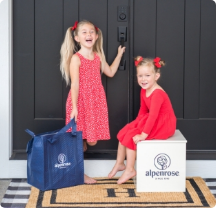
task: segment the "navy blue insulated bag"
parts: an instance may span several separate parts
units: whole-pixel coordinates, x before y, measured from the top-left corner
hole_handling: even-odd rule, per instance
[[[27,147],[27,152],[28,156],[27,163],[27,182],[30,184],[43,191],[48,190],[56,189],[73,186],[77,185],[84,184],[84,170],[83,151],[83,147],[82,132],[76,130],[76,124],[73,118],[65,127],[60,130],[45,133],[36,135],[26,128],[26,132],[32,136],[32,139],[28,142]],[[72,132],[66,132],[71,126],[72,128]]]

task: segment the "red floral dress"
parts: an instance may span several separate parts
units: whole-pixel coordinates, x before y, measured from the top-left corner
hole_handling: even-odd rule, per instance
[[[155,89],[149,97],[146,97],[146,90],[141,89],[141,93],[140,97],[141,103],[139,113],[136,119],[122,128],[118,133],[117,137],[121,144],[132,150],[136,150],[136,145],[133,141],[133,137],[138,134],[145,133],[149,135],[145,140],[160,139],[167,139],[175,133],[176,125],[176,117],[173,110],[170,100],[167,94],[163,90],[159,89]]]
[[[108,122],[108,114],[106,98],[104,89],[102,85],[100,71],[100,60],[99,56],[95,53],[94,55],[94,59],[90,60],[83,57],[79,52],[75,54],[79,56],[81,63],[79,70],[79,90],[77,107],[78,109],[77,130],[83,132],[83,139],[87,139],[88,142],[94,142],[98,140],[106,140],[110,139],[109,127]],[[71,91],[69,91],[68,97],[66,103],[66,125],[70,120],[70,116],[72,109]]]

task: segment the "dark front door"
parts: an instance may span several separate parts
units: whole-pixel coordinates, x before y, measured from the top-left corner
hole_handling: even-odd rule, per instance
[[[40,0],[19,0],[14,2],[14,95],[13,146],[14,150],[18,150],[25,149],[27,142],[30,138],[24,131],[27,127],[36,133],[45,132],[63,127],[65,123],[65,103],[69,88],[66,88],[66,84],[62,79],[59,68],[60,58],[60,49],[67,28],[73,25],[76,20],[86,19],[91,21],[102,30],[104,41],[104,49],[108,63],[111,64],[116,55],[119,44],[117,36],[117,26],[129,26],[129,21],[117,22],[117,13],[116,8],[120,5],[128,5],[128,1],[122,0],[118,1],[114,0],[108,1],[95,0],[91,1],[87,0],[48,0],[44,1]],[[107,96],[109,115],[110,128],[112,140],[99,142],[95,147],[89,148],[89,150],[111,151],[116,149],[118,143],[116,139],[116,135],[118,131],[129,119],[129,54],[129,44],[126,42],[127,51],[123,57],[126,59],[125,70],[119,71],[114,78],[110,79],[103,75],[102,76],[103,85]]]
[[[59,52],[67,28],[73,25],[76,20],[86,19],[91,21],[102,30],[104,39],[104,49],[108,63],[111,64],[117,53],[118,41],[118,28],[123,26],[127,28],[127,37],[125,59],[125,70],[119,70],[114,78],[108,78],[103,75],[102,79],[106,94],[108,104],[111,140],[99,142],[95,147],[90,147],[89,151],[106,153],[116,151],[117,145],[116,134],[125,124],[136,117],[139,107],[139,97],[140,89],[136,83],[136,73],[132,58],[137,55],[154,57],[159,56],[167,61],[167,65],[162,71],[160,83],[170,96],[178,121],[177,125],[188,141],[187,147],[190,159],[213,159],[216,155],[216,145],[215,141],[216,129],[216,113],[214,101],[216,101],[215,85],[216,71],[214,70],[216,50],[216,28],[212,26],[216,24],[216,7],[213,1],[208,0],[189,0],[185,1],[177,0],[77,0],[18,0],[13,2],[13,31],[14,35],[13,42],[13,144],[14,152],[24,150],[30,137],[23,131],[27,128],[37,133],[58,129],[64,126],[65,120],[65,104],[68,91],[60,73],[59,67],[60,57]]]

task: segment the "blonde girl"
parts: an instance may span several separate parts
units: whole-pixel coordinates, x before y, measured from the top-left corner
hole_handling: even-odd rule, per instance
[[[109,77],[113,77],[117,71],[121,58],[126,48],[119,46],[117,55],[111,66],[108,65],[105,58],[103,48],[103,39],[101,30],[89,21],[85,20],[79,22],[75,22],[74,26],[69,28],[66,33],[64,41],[61,48],[61,61],[60,66],[62,75],[65,79],[67,84],[70,84],[71,88],[66,103],[66,125],[74,117],[77,124],[77,130],[83,132],[83,142],[84,152],[87,148],[87,144],[91,146],[95,145],[98,140],[106,140],[110,139],[108,120],[108,115],[106,98],[103,86],[101,80],[101,72],[102,72]],[[84,175],[84,183],[97,183],[94,179]]]
[[[141,88],[141,92],[140,97],[141,104],[139,112],[137,117],[135,120],[128,124],[120,130],[117,136],[119,143],[116,163],[115,164],[112,170],[107,177],[111,178],[119,171],[125,170],[122,175],[116,183],[121,184],[125,182],[136,175],[134,167],[136,156],[136,145],[139,141],[155,139],[166,139],[174,134],[176,127],[176,119],[170,100],[168,96],[161,86],[158,85],[157,81],[160,76],[160,68],[166,63],[158,57],[154,59],[146,58],[139,56],[135,58],[135,64],[137,68],[137,81]],[[124,163],[125,157],[126,155],[127,161],[126,167]]]

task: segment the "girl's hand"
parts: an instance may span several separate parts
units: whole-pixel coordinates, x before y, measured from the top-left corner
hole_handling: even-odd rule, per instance
[[[136,144],[140,141],[142,141],[146,139],[148,135],[149,134],[147,134],[143,132],[142,133],[134,136],[133,139],[134,143]]]
[[[75,122],[77,122],[78,110],[75,108],[73,108],[71,113],[70,116],[71,119],[75,118]]]
[[[117,56],[119,56],[121,58],[123,54],[125,51],[126,47],[122,47],[121,44],[118,48],[118,52]]]
[[[121,44],[118,48],[118,53],[116,57],[111,66],[108,65],[107,62],[103,65],[105,66],[101,66],[104,68],[101,69],[103,73],[109,77],[113,77],[117,71],[121,60],[122,56],[125,51],[125,47],[122,47]]]

